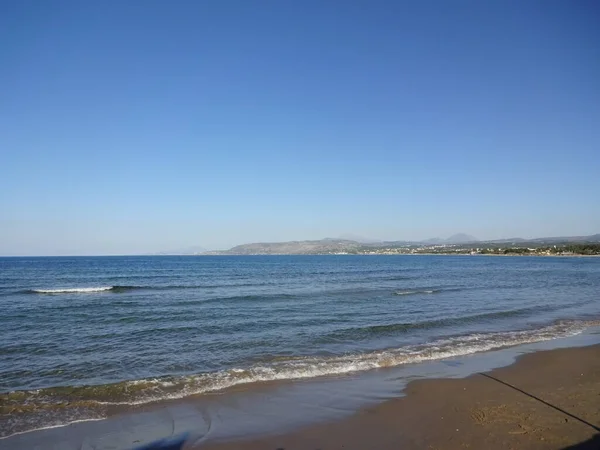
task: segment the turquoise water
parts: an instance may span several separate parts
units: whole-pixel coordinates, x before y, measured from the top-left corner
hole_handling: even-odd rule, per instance
[[[3,313],[0,334],[0,435],[105,416],[111,408],[211,392],[238,384],[343,374],[479,352],[507,346],[576,335],[600,319],[600,258],[428,256],[317,256],[171,257],[141,257],[0,258],[0,307]]]

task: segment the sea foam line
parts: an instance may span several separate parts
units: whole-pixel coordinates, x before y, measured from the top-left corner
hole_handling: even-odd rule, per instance
[[[91,422],[105,420],[107,417],[97,417],[93,418],[79,419],[63,423],[53,424],[54,425],[43,426],[38,428],[28,429],[23,431],[19,431],[5,436],[0,436],[0,440],[7,439],[19,435],[39,431],[52,429],[56,428],[65,427],[73,424],[85,422]]]
[[[394,295],[400,296],[407,295],[428,294],[433,294],[441,291],[433,289],[428,289],[426,290],[414,290],[398,291],[394,292]]]
[[[71,293],[88,293],[109,291],[115,289],[115,286],[104,286],[102,287],[93,287],[71,288],[45,289],[33,289],[29,291],[33,293],[46,294]]]
[[[578,335],[590,326],[599,325],[598,320],[584,322],[563,322],[538,329],[509,332],[481,333],[440,339],[426,344],[366,353],[323,358],[315,357],[297,357],[286,361],[250,367],[246,369],[235,368],[224,371],[186,376],[147,379],[124,382],[129,386],[147,385],[139,398],[122,401],[100,401],[99,404],[110,405],[138,405],[157,401],[184,398],[188,396],[223,390],[237,385],[250,383],[311,378],[338,375],[396,366],[468,355],[508,347]]]

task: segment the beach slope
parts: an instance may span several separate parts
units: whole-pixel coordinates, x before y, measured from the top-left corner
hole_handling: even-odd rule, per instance
[[[347,419],[336,422],[318,424],[294,432],[244,441],[205,443],[201,447],[207,450],[274,450],[279,449],[292,450],[341,449],[348,450],[381,449],[573,449],[579,450],[600,448],[600,345],[587,347],[552,350],[525,355],[514,364],[485,374],[477,374],[464,379],[417,380],[408,384],[405,396],[360,411]]]

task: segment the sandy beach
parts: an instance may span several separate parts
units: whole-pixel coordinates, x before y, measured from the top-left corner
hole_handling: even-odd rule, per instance
[[[261,437],[257,439],[203,444],[195,447],[210,450],[246,450],[283,449],[287,450],[342,449],[536,449],[600,449],[600,345],[588,347],[563,349],[538,352],[521,357],[515,364],[484,374],[476,374],[464,379],[418,380],[410,383],[405,391],[406,396],[360,411],[346,420],[310,426],[291,433]]]

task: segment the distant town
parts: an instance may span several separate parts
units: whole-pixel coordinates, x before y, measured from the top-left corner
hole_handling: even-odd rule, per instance
[[[580,244],[570,244],[532,247],[528,246],[500,246],[478,245],[478,246],[459,244],[427,245],[412,247],[399,247],[358,249],[346,252],[331,252],[330,254],[395,255],[433,254],[456,255],[500,255],[523,256],[564,256],[587,255],[600,255],[600,244],[586,243]]]

